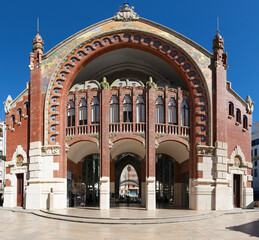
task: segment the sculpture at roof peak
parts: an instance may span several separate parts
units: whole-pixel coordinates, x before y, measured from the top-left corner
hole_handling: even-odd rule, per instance
[[[114,15],[113,20],[118,21],[126,21],[124,22],[131,21],[135,21],[139,19],[139,15],[135,12],[134,11],[134,7],[129,7],[129,5],[130,4],[126,3],[125,2],[124,7],[119,7],[119,12]]]

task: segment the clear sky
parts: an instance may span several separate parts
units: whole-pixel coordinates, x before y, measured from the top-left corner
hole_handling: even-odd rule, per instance
[[[128,0],[127,2],[135,7],[135,11],[142,17],[164,25],[188,37],[212,53],[212,41],[217,31],[217,16],[220,20],[220,32],[225,42],[225,49],[228,54],[228,63],[227,80],[232,82],[232,87],[244,100],[249,93],[255,104],[255,110],[253,116],[253,121],[259,121],[259,107],[258,81],[259,65],[258,61],[259,53],[258,47],[259,43],[259,0],[253,0],[187,0],[183,1],[167,0]],[[4,103],[9,93],[13,99],[26,88],[26,82],[30,81],[29,60],[29,54],[32,50],[32,41],[36,33],[36,27],[37,17],[40,17],[40,33],[45,43],[45,53],[63,40],[75,33],[95,23],[111,17],[118,11],[118,7],[123,5],[125,1],[109,0],[90,1],[84,0],[64,1],[54,0],[35,1],[29,0],[15,0],[11,1],[2,1],[0,8],[0,51],[1,55],[0,66],[1,73],[0,77],[1,85],[0,104]],[[4,117],[4,105],[0,109],[0,119]]]

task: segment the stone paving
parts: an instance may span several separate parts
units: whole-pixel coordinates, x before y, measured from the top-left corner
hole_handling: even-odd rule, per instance
[[[126,239],[130,240],[141,239],[159,239],[200,240],[209,239],[218,240],[233,239],[238,240],[255,239],[259,239],[259,212],[247,212],[235,214],[227,214],[210,219],[191,222],[168,224],[134,225],[112,225],[77,223],[70,222],[39,217],[30,213],[22,212],[16,212],[1,210],[0,215],[1,222],[0,229],[0,239],[8,240],[15,239],[23,240],[46,239],[60,239],[79,240],[88,239],[99,240],[103,239],[111,240]]]

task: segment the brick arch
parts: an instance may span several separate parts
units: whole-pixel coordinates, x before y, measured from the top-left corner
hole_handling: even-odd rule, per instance
[[[94,143],[96,143],[98,146],[99,142],[97,138],[96,140],[96,138],[85,135],[82,135],[78,137],[72,139],[67,142],[68,146],[70,146],[74,145],[74,144],[82,141],[86,141]]]
[[[167,141],[174,141],[179,143],[187,147],[189,146],[189,145],[188,141],[184,139],[177,136],[171,135],[167,135],[169,136],[160,137],[162,138],[157,139],[157,141],[159,144]]]
[[[130,139],[135,140],[143,144],[145,143],[145,139],[137,135],[129,134],[121,134],[112,138],[111,139],[112,142],[114,143],[118,141],[126,139]]]
[[[208,88],[204,77],[190,56],[183,50],[171,43],[170,44],[159,38],[161,37],[148,36],[142,33],[126,33],[125,32],[102,36],[98,40],[96,39],[82,44],[67,55],[60,66],[56,75],[51,78],[46,95],[45,106],[45,144],[56,144],[56,142],[62,142],[62,138],[59,133],[58,129],[63,129],[64,122],[60,121],[60,123],[54,123],[50,121],[51,116],[64,114],[64,110],[61,103],[64,101],[66,93],[77,75],[87,63],[107,52],[123,48],[133,48],[148,52],[157,56],[164,60],[174,68],[181,77],[190,92],[192,115],[191,128],[193,129],[192,142],[200,144],[208,144],[211,138],[209,128],[209,121],[211,118],[211,110]],[[57,132],[50,132],[50,126],[54,124],[59,125],[56,129]],[[58,98],[54,103],[52,98]],[[59,89],[56,93],[52,90]]]

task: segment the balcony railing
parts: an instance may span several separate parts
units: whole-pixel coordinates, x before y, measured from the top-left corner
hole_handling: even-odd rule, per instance
[[[112,133],[145,133],[146,131],[146,123],[141,122],[141,123],[124,122],[122,123],[110,123],[109,126],[109,132]],[[186,126],[180,126],[171,124],[157,123],[155,125],[155,133],[158,134],[167,134],[171,135],[188,136],[190,135],[190,127]],[[77,126],[77,133],[76,131],[76,127],[67,127],[66,130],[66,136],[86,135],[87,134],[99,134],[100,132],[100,125],[98,124],[90,124],[90,126],[86,125],[81,125]]]
[[[78,127],[78,135],[83,135],[88,134],[88,126],[86,125],[81,125],[79,126]]]
[[[110,123],[109,126],[109,132],[114,133],[119,133],[120,131],[120,123]]]
[[[133,123],[129,122],[125,122],[127,123],[122,123],[122,132],[124,133],[133,132]]]
[[[67,127],[66,130],[66,136],[72,136],[76,135],[75,132],[75,128],[76,130],[75,126],[71,126],[73,127]]]

